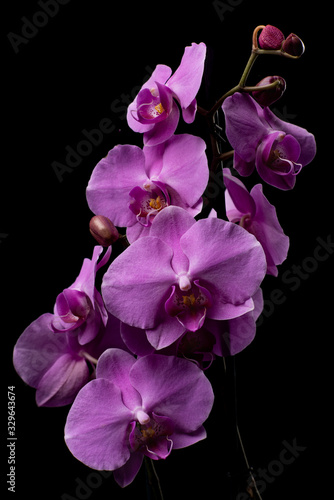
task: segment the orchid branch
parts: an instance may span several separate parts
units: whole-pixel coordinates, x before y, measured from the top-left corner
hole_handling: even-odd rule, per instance
[[[153,494],[153,500],[163,500],[163,495],[161,486],[160,481],[153,463],[153,460],[144,455],[144,459],[146,475],[147,480],[149,489],[148,494],[148,500],[151,498],[151,491]]]

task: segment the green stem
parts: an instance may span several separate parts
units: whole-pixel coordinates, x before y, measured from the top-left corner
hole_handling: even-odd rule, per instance
[[[147,480],[154,500],[163,500],[163,495],[161,487],[159,478],[155,469],[152,459],[148,458],[149,457],[144,456],[144,461],[146,470]]]
[[[245,68],[243,73],[239,82],[239,87],[241,87],[245,86],[245,84],[250,72],[253,65],[258,56],[258,54],[254,51],[252,50],[251,54]]]
[[[238,84],[223,95],[214,105],[207,113],[207,117],[213,117],[214,113],[219,109],[226,98],[230,96],[239,91],[243,91],[248,92],[247,87],[245,87],[245,84],[255,60],[257,59],[258,54],[252,51],[248,61]],[[250,92],[253,90],[249,90]],[[249,88],[252,89],[252,87]]]

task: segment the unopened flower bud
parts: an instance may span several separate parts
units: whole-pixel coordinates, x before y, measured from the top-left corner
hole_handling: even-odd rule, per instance
[[[286,87],[286,82],[282,77],[278,76],[268,76],[260,81],[256,86],[259,87],[259,91],[253,91],[252,94],[253,98],[262,106],[269,106],[279,99],[285,91]],[[273,89],[261,90],[261,86],[262,87],[270,84],[278,80],[279,82]]]
[[[119,234],[116,228],[112,222],[106,217],[101,215],[97,215],[91,218],[89,225],[90,234],[95,238],[98,243],[104,247],[108,247],[113,243],[119,238]]]
[[[271,25],[266,25],[261,32],[259,38],[259,46],[263,49],[276,50],[280,49],[285,38],[283,33],[277,28]]]
[[[300,38],[296,35],[292,33],[285,39],[282,46],[282,50],[288,54],[293,56],[300,57],[304,52],[305,48],[304,44]]]

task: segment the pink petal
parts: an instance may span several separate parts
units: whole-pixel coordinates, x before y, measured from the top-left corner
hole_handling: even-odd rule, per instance
[[[123,488],[129,485],[133,481],[140,469],[143,461],[144,456],[141,452],[132,453],[129,459],[123,466],[118,469],[114,471],[114,478],[117,483]]]
[[[174,133],[177,127],[179,121],[179,117],[180,113],[176,103],[173,101],[171,110],[167,118],[162,121],[157,123],[151,128],[144,133],[144,145],[149,146],[154,146],[160,144],[165,141],[169,139]]]
[[[159,175],[159,179],[178,193],[185,203],[192,207],[202,195],[208,183],[209,177],[208,161],[205,153],[206,145],[202,138],[186,134],[180,134],[171,138],[166,144],[163,160],[163,167]]]
[[[129,210],[128,205],[131,200],[128,193],[137,185],[143,185],[147,179],[145,172],[145,157],[143,152],[139,147],[130,145],[118,145],[109,152],[107,157],[102,159],[96,166],[88,184],[86,194],[89,207],[95,214],[103,215],[107,217],[117,226],[126,227],[136,223],[135,215]]]
[[[180,246],[180,238],[196,221],[189,213],[180,207],[172,206],[164,209],[156,216],[150,232],[150,236],[156,236],[167,244],[173,251],[172,265],[175,272],[176,273],[188,270],[189,264],[188,258],[185,255]]]
[[[156,81],[163,84],[165,83],[172,73],[172,69],[165,65],[157,65],[151,76],[143,85],[140,90],[147,89],[151,90],[152,88],[156,88]],[[137,112],[137,96],[133,102],[129,105],[127,113],[127,119],[129,127],[134,131],[142,133],[147,131],[154,127],[154,124],[150,125],[146,125],[142,124],[138,121]]]
[[[39,382],[36,393],[36,401],[38,406],[46,406],[50,407],[63,406],[72,403],[79,390],[89,381],[90,376],[86,361],[84,358],[73,357],[69,352],[59,357],[44,375]]]
[[[112,262],[103,279],[102,286],[102,294],[106,307],[110,313],[129,325],[144,329],[155,327],[159,322],[159,314],[171,284],[175,279],[175,273],[171,266],[171,262],[173,254],[171,248],[158,238],[148,237],[137,240]]]
[[[75,457],[89,467],[99,470],[114,470],[124,465],[130,457],[126,436],[127,430],[132,417],[132,412],[123,404],[120,389],[106,379],[95,379],[82,388],[69,411],[65,427],[65,441],[70,450]]]
[[[224,184],[234,206],[240,213],[244,214],[248,214],[252,217],[255,213],[256,208],[255,203],[244,184],[236,177],[231,174],[230,169],[223,169],[224,179]],[[232,209],[229,207],[229,211]]]
[[[193,279],[199,279],[212,295],[213,305],[207,311],[207,317],[215,319],[228,319],[240,315],[253,307],[250,297],[256,292],[266,272],[266,263],[263,250],[256,238],[237,225],[215,218],[201,219],[182,236],[180,244],[190,263],[189,274]]]
[[[169,88],[173,91],[179,101],[182,108],[188,108],[196,96],[201,84],[206,54],[206,45],[202,42],[199,44],[193,43],[189,46],[186,47],[180,65],[168,81],[167,84]]]
[[[106,350],[100,357],[96,369],[96,378],[104,378],[109,380],[121,390],[123,403],[131,410],[135,409],[137,406],[141,406],[142,401],[140,395],[132,386],[129,379],[129,373],[133,365],[136,361],[136,358],[127,352],[120,349],[112,348]]]
[[[130,378],[134,387],[140,392],[143,402],[143,406],[148,412],[152,411],[170,418],[180,431],[193,432],[205,421],[211,410],[214,396],[210,383],[202,371],[196,365],[189,361],[171,356],[155,354],[138,359],[131,369]]]

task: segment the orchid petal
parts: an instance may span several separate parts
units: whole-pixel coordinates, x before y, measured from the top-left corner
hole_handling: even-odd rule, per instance
[[[267,134],[270,128],[267,122],[258,115],[258,111],[263,109],[247,94],[235,93],[224,101],[222,108],[225,114],[226,126],[226,135],[233,149],[237,151],[239,157],[246,162],[251,162],[255,157],[256,146],[260,141],[263,136]]]
[[[306,129],[296,125],[284,121],[280,119],[267,107],[265,107],[262,112],[265,119],[273,129],[282,131],[294,137],[298,142],[300,146],[301,150],[299,158],[299,162],[304,166],[310,163],[313,159],[316,153],[316,144],[315,139],[313,134],[309,133]]]
[[[171,138],[166,144],[164,153],[163,168],[160,173],[159,179],[176,191],[180,196],[189,206],[193,206],[198,200],[203,193],[207,185],[209,178],[209,172],[207,158],[205,154],[206,144],[201,138],[187,134],[180,134]]]
[[[177,127],[179,119],[180,113],[179,109],[175,102],[173,101],[170,113],[165,120],[157,123],[150,129],[144,132],[144,145],[149,146],[154,146],[160,144],[165,141],[169,139],[174,133]]]
[[[96,379],[84,386],[79,393],[70,409],[65,426],[65,442],[74,456],[89,467],[99,470],[114,470],[124,465],[130,457],[130,452],[127,444],[126,435],[129,423],[132,417],[132,412],[123,404],[120,389],[106,379]]]
[[[159,312],[171,283],[175,280],[175,274],[172,269],[171,262],[173,255],[171,248],[158,238],[149,236],[137,240],[112,262],[104,276],[102,284],[102,294],[106,307],[110,313],[117,317],[122,321],[138,328],[153,328],[159,321]]]
[[[90,376],[86,361],[84,358],[73,357],[72,353],[65,353],[59,357],[39,381],[36,393],[36,401],[38,406],[52,407],[63,406],[73,402],[78,392],[89,380]]]
[[[237,225],[215,218],[198,220],[181,238],[180,244],[183,251],[190,260],[189,274],[199,279],[201,283],[209,289],[213,299],[213,304],[207,311],[207,316],[216,319],[228,319],[239,315],[251,309],[253,305],[249,299],[256,291],[265,275],[266,269],[266,264],[263,250],[256,238]]]
[[[170,246],[173,251],[172,266],[176,274],[177,272],[187,271],[189,267],[189,263],[188,259],[185,255],[180,246],[180,237],[197,221],[186,211],[180,207],[172,206],[165,209],[158,214],[155,219],[150,233],[151,237],[156,236]]]
[[[123,403],[131,410],[135,409],[137,406],[141,406],[142,401],[140,395],[132,386],[129,379],[129,373],[136,360],[132,355],[120,349],[107,349],[99,359],[96,369],[96,378],[104,378],[109,380],[121,390]]]
[[[145,172],[145,157],[143,152],[139,147],[130,145],[118,145],[108,152],[108,156],[100,161],[95,168],[88,184],[86,194],[89,207],[94,213],[106,216],[117,226],[130,226],[135,223],[135,215],[127,208],[130,201],[129,193],[134,186],[139,185],[143,185],[147,179]]]
[[[207,418],[211,410],[214,396],[211,385],[201,370],[191,362],[183,359],[155,354],[138,359],[131,369],[130,376],[133,385],[142,396],[143,406],[148,412],[153,411],[158,414],[170,417],[177,428],[189,432],[195,431]],[[148,383],[154,379],[154,384]]]
[[[184,53],[179,66],[177,69],[167,82],[168,87],[172,90],[180,103],[182,108],[188,108],[192,103],[197,94],[201,84],[203,73],[206,54],[206,45],[202,42],[198,44],[194,43],[189,46],[185,47]]]
[[[168,79],[172,73],[171,68],[165,65],[160,65],[155,66],[156,67],[149,79],[144,83],[139,92],[139,93],[144,89],[148,89],[150,90],[155,88],[155,82],[158,82],[164,84]],[[154,124],[148,125],[142,124],[138,121],[137,112],[137,101],[138,95],[134,100],[129,106],[127,112],[127,121],[129,126],[133,131],[142,133],[147,131],[154,127]]]
[[[252,217],[254,216],[256,209],[255,203],[251,196],[242,182],[234,176],[232,176],[230,170],[226,168],[227,169],[223,169],[224,179],[224,183],[234,205],[237,210],[243,214],[248,214]]]
[[[133,481],[140,469],[143,461],[144,455],[138,452],[139,453],[132,453],[128,461],[121,467],[114,471],[113,475],[116,482],[123,488],[129,485]]]

